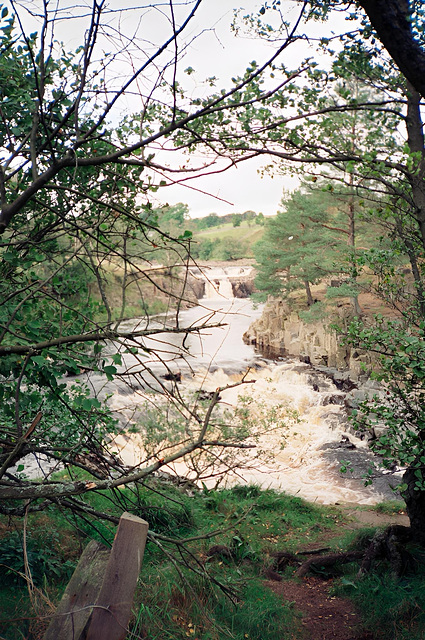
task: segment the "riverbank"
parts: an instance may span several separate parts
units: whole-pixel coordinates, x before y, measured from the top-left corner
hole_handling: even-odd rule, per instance
[[[356,576],[358,564],[320,568],[320,556],[331,550],[338,553],[358,547],[371,537],[375,523],[367,522],[368,529],[357,533],[357,516],[366,514],[379,520],[378,525],[400,522],[399,505],[385,507],[385,520],[376,509],[351,507],[353,513],[337,507],[323,507],[271,490],[262,490],[253,485],[225,490],[189,491],[166,480],[152,478],[135,495],[134,488],[120,488],[121,507],[148,520],[154,536],[150,537],[147,544],[128,637],[206,640],[211,637],[222,640],[230,634],[238,640],[292,640],[297,637],[306,640],[349,640],[370,638],[394,640],[402,628],[409,629],[409,640],[420,640],[424,621],[424,592],[413,584],[410,590],[393,582],[385,565],[378,566],[374,589],[370,585],[373,576],[359,580]],[[87,495],[87,506],[107,512],[110,521],[94,522],[78,513],[68,522],[58,504],[45,514],[30,514],[26,523],[26,540],[32,588],[30,597],[26,584],[14,572],[18,570],[25,574],[19,541],[23,533],[22,525],[0,517],[0,549],[12,569],[2,575],[1,592],[0,634],[8,640],[41,638],[76,561],[89,540],[95,539],[111,545],[116,527],[111,521],[121,514],[111,500],[112,492]],[[299,579],[296,575],[302,563],[318,550],[316,574]],[[347,600],[347,589],[358,601],[356,608]],[[379,629],[383,634],[364,635],[367,629]],[[176,538],[189,541],[176,547],[171,541]],[[385,600],[387,588],[391,588],[395,598]],[[335,589],[346,590],[336,598]],[[366,603],[375,616],[371,619]]]

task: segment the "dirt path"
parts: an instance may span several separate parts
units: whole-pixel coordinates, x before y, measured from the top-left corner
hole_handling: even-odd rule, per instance
[[[287,601],[294,603],[295,608],[303,613],[302,625],[305,630],[305,640],[373,640],[373,635],[361,631],[362,621],[349,600],[329,595],[329,590],[332,584],[332,580],[325,581],[315,577],[307,577],[302,579],[302,583],[290,582],[276,582],[268,581],[269,588]]]
[[[344,598],[337,597],[330,595],[333,579],[325,580],[315,577],[308,576],[297,582],[293,581],[281,582],[267,581],[267,586],[286,601],[293,602],[296,609],[303,614],[302,625],[305,631],[304,640],[373,640],[375,636],[372,631],[364,630],[360,615],[356,611],[351,601]],[[352,530],[368,527],[384,527],[390,524],[398,524],[408,526],[409,522],[407,516],[403,514],[386,515],[370,510],[360,510],[353,505],[344,505],[342,508],[348,518],[342,527],[347,530]],[[318,548],[329,541],[329,534],[322,539],[316,541],[313,547]],[[341,537],[341,529],[336,536]]]

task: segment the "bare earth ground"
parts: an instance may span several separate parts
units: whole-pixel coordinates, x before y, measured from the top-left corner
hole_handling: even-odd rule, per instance
[[[361,619],[350,602],[342,598],[328,595],[332,581],[327,581],[314,577],[305,577],[300,584],[293,582],[267,582],[268,586],[277,594],[282,596],[286,601],[293,602],[296,609],[302,612],[303,616],[302,624],[305,631],[305,640],[373,640],[373,635],[366,632],[361,631]]]
[[[303,628],[305,632],[304,640],[373,640],[375,636],[372,631],[363,629],[361,618],[350,601],[343,598],[330,595],[333,579],[326,580],[316,577],[307,576],[299,581],[275,582],[270,580],[265,582],[272,591],[281,596],[285,601],[294,603],[294,608],[301,612]],[[361,511],[347,504],[343,508],[350,520],[344,525],[344,529],[351,530],[369,526],[373,527],[397,524],[408,526],[409,522],[406,515],[398,514],[389,516],[372,511]],[[320,547],[322,542],[329,541],[329,537],[318,541],[311,547],[316,548]],[[338,537],[342,534],[339,530]]]

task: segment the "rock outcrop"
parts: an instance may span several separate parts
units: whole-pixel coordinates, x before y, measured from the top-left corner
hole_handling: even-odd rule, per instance
[[[235,298],[247,298],[253,293],[255,289],[254,284],[254,275],[252,274],[235,277],[229,277],[230,282],[232,286],[233,294]]]
[[[314,367],[335,369],[341,371],[349,371],[351,380],[357,380],[362,377],[367,377],[367,371],[371,368],[372,359],[370,354],[353,349],[346,345],[342,344],[342,338],[330,326],[333,321],[304,322],[297,313],[291,312],[287,304],[281,300],[272,300],[267,303],[260,319],[254,322],[244,336],[244,341],[249,344],[253,344],[265,352],[274,355],[287,355],[299,357],[304,362],[311,363]],[[344,326],[348,320],[345,309],[340,312],[339,322]]]
[[[189,271],[187,275],[187,286],[189,294],[193,296],[195,300],[195,305],[205,294],[205,281],[201,279],[196,277]]]
[[[220,295],[228,299],[232,297],[239,298],[247,298],[252,294],[255,289],[254,285],[255,273],[251,265],[234,265],[224,262],[224,266],[206,263],[200,267],[196,266],[191,267],[187,275],[187,284],[188,288],[196,297],[199,300],[203,298],[214,298]]]

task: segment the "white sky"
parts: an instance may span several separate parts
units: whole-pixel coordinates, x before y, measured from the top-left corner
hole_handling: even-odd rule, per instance
[[[214,212],[220,215],[231,213],[241,213],[247,210],[253,210],[268,215],[273,215],[277,212],[284,190],[294,190],[299,183],[298,179],[289,175],[267,174],[261,177],[259,171],[261,167],[271,163],[269,158],[246,161],[218,175],[212,175],[194,180],[189,183],[193,188],[181,185],[167,187],[160,191],[158,196],[170,204],[181,202],[188,203],[192,217],[202,216]],[[199,91],[199,82],[196,88],[196,79],[201,80],[210,76],[219,77],[218,88],[230,86],[229,78],[243,74],[251,61],[255,60],[260,64],[268,59],[280,44],[269,44],[256,38],[241,35],[237,37],[230,28],[235,8],[243,8],[244,13],[258,12],[263,3],[253,0],[224,0],[206,0],[201,6],[198,14],[192,25],[192,32],[196,33],[207,26],[214,27],[214,31],[205,32],[192,46],[181,66],[183,70],[189,66],[195,68],[196,76],[190,75],[190,80],[194,80],[194,91]],[[304,42],[297,45],[291,45],[281,60],[288,66],[294,68],[304,59],[313,54],[313,48]],[[299,15],[299,6],[289,0],[282,0],[281,9],[288,21],[294,22]],[[318,23],[309,23],[309,32],[316,36],[329,35],[332,27]],[[345,28],[344,20],[345,16],[336,16],[333,28]]]
[[[255,60],[260,64],[271,56],[278,44],[272,45],[251,37],[235,36],[230,27],[234,8],[243,8],[244,13],[256,12],[263,3],[253,0],[204,0],[186,34],[186,41],[196,34],[202,33],[190,46],[184,58],[180,63],[180,77],[190,91],[199,96],[203,90],[202,80],[210,76],[217,76],[217,89],[231,86],[230,78],[242,75],[251,61]],[[172,203],[183,202],[189,205],[190,213],[193,217],[202,216],[212,212],[223,214],[253,210],[270,216],[276,213],[284,190],[292,190],[298,185],[297,179],[277,174],[260,177],[258,170],[269,162],[266,157],[262,162],[258,159],[241,163],[236,167],[218,175],[212,175],[199,178],[183,185],[169,186],[159,190],[157,195],[158,201]],[[165,14],[168,10],[168,0],[163,2],[164,11],[145,12],[137,9],[138,5],[130,0],[109,0],[109,7],[116,9],[126,6],[131,10],[123,13],[119,30],[130,38],[139,27],[143,37],[152,42],[161,42],[170,35],[170,28]],[[63,21],[57,36],[71,49],[82,43],[84,22]],[[306,43],[290,46],[281,61],[294,69],[302,59],[313,54]],[[289,0],[282,0],[281,11],[293,22],[298,15],[299,7]],[[329,35],[330,26],[314,23],[309,26],[309,31],[315,35]],[[129,109],[135,112],[134,103],[138,96],[125,97]],[[42,0],[21,0],[22,5],[38,5]],[[189,77],[182,72],[188,67],[193,67],[197,73]],[[72,0],[62,0],[59,5],[72,7]],[[125,54],[119,53],[121,59],[117,64],[123,63]],[[141,42],[141,49],[150,46],[145,42]],[[142,16],[138,25],[135,16]],[[121,39],[116,45],[120,49]],[[341,16],[338,22],[344,22]],[[140,98],[137,105],[140,110]],[[176,7],[177,20],[179,11]],[[84,6],[84,0],[79,6]],[[137,13],[130,11],[136,9]]]
[[[183,201],[189,205],[191,215],[195,217],[214,212],[220,214],[241,213],[247,210],[262,212],[266,215],[275,215],[282,196],[283,188],[292,189],[296,187],[298,181],[289,177],[265,175],[261,178],[258,171],[268,160],[253,159],[228,170],[218,175],[211,175],[191,182],[192,189],[182,186],[168,187],[161,192],[166,196],[168,202]],[[246,0],[238,4],[236,0],[216,0],[204,3],[199,13],[197,24],[214,24],[214,32],[207,33],[195,44],[192,52],[187,55],[187,66],[193,66],[199,79],[215,75],[229,87],[227,80],[232,77],[242,75],[251,61],[255,60],[260,63],[272,55],[275,47],[247,37],[236,37],[230,27],[233,17],[233,8],[243,7],[246,13],[257,10],[262,5],[252,0]],[[194,190],[199,189],[211,195]],[[293,8],[290,13],[295,16]],[[218,87],[223,86],[217,82]]]

